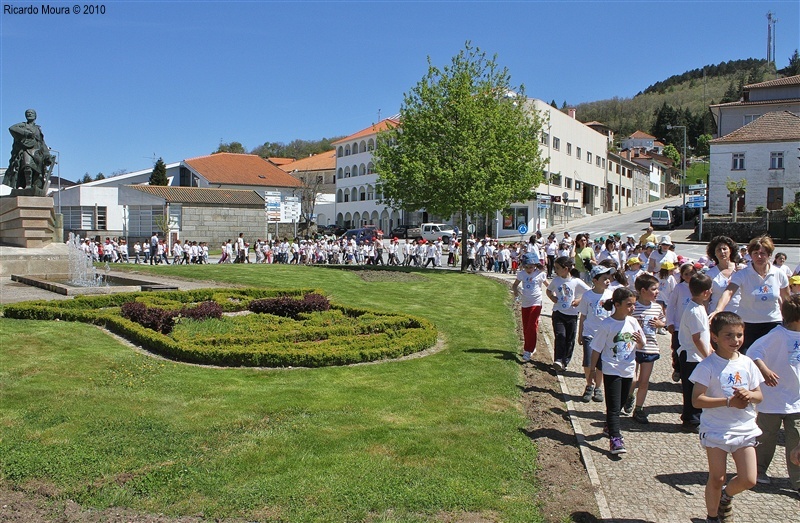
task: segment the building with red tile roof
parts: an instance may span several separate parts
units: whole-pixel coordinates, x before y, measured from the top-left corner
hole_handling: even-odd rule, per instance
[[[717,126],[716,138],[719,138],[731,133],[770,112],[788,111],[796,114],[800,113],[800,75],[797,75],[744,86],[742,98],[738,101],[720,104],[709,105],[709,108]]]

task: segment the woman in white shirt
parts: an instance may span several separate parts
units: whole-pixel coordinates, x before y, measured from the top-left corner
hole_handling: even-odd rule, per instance
[[[738,251],[738,246],[735,241],[726,236],[716,236],[709,243],[706,251],[709,258],[716,264],[705,273],[712,279],[712,295],[707,307],[708,312],[713,312],[722,294],[727,288],[733,273],[737,271]],[[741,296],[738,292],[733,294],[724,310],[731,312],[737,312]]]

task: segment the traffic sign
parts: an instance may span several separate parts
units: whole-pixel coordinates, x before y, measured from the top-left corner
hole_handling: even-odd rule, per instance
[[[528,229],[526,225],[524,224],[520,224],[517,229],[519,233],[519,234],[523,235],[527,233],[528,231]]]
[[[699,201],[697,202],[691,202],[687,203],[687,207],[692,208],[704,208],[705,206],[705,202],[703,201]]]
[[[692,191],[695,190],[703,190],[707,189],[707,184],[694,184],[696,185],[692,185],[688,186],[688,190]]]
[[[703,195],[690,195],[686,197],[689,202],[704,202],[707,196]]]

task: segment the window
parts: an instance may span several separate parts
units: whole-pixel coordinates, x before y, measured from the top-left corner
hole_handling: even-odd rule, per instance
[[[756,114],[745,114],[743,118],[743,125],[746,125],[750,123],[760,117],[760,115]]]
[[[582,189],[582,185],[580,181],[575,181],[575,190],[580,190]]]
[[[551,184],[557,186],[561,186],[562,183],[561,178],[562,178],[560,173],[551,173]]]
[[[512,208],[503,210],[502,215],[502,228],[505,230],[514,230],[518,229],[520,225],[528,225],[528,207],[514,207]]]
[[[324,183],[324,177],[322,175],[318,175],[317,178],[317,183],[320,184]]]
[[[553,137],[553,148],[556,150],[560,150],[560,139],[556,137]]]
[[[596,156],[596,166],[600,167],[601,166],[601,162],[602,158],[600,156]]]
[[[784,169],[784,152],[772,152],[770,158],[770,169]]]
[[[572,154],[572,145],[571,143],[567,143],[566,146],[566,154],[571,156]]]
[[[549,142],[549,134],[543,131],[541,137],[541,143],[546,146],[548,146]]]
[[[577,147],[576,150],[576,155],[577,159],[581,160],[581,147]]]
[[[731,170],[745,170],[745,153],[732,153],[732,165]]]
[[[586,155],[587,163],[591,164],[592,162],[592,154],[591,152],[587,152]]]
[[[148,237],[152,235],[152,232],[158,228],[154,223],[154,219],[159,216],[163,216],[164,210],[162,206],[129,206],[127,215],[128,219],[128,234],[131,236],[141,236]]]
[[[571,189],[572,187],[572,178],[566,177],[565,180],[565,186],[567,189]]]

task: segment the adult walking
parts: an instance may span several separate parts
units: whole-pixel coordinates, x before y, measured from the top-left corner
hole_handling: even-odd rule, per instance
[[[654,274],[658,272],[664,262],[670,262],[678,267],[679,263],[676,253],[672,250],[673,244],[669,235],[664,235],[659,239],[659,243],[656,251],[648,255],[648,265],[647,270]]]
[[[729,285],[732,275],[737,271],[739,260],[737,243],[728,236],[716,236],[708,243],[706,252],[709,259],[715,263],[706,273],[712,280],[712,295],[708,305],[708,310],[713,313],[720,298]],[[737,292],[732,295],[724,310],[730,312],[737,313],[742,293]]]
[[[783,271],[771,264],[770,259],[775,248],[771,238],[767,236],[761,236],[751,240],[746,248],[753,262],[741,270],[734,272],[726,290],[722,294],[714,310],[714,314],[725,310],[737,290],[741,297],[737,312],[745,322],[744,341],[739,351],[743,355],[753,342],[782,323],[781,303],[790,297],[789,282]]]
[[[591,279],[589,274],[592,268],[596,263],[596,257],[593,249],[588,243],[588,237],[584,234],[578,234],[575,239],[575,252],[574,256],[575,264],[575,268],[580,272],[580,277],[585,283],[589,284]]]

